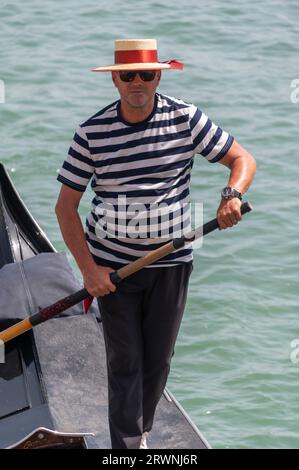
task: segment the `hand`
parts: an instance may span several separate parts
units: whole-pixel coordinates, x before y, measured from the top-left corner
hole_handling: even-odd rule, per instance
[[[241,200],[238,198],[234,198],[229,200],[222,199],[218,208],[217,213],[217,219],[219,226],[219,230],[225,229],[237,224],[241,219]]]
[[[102,297],[116,291],[116,287],[111,281],[109,276],[111,272],[114,272],[114,270],[108,267],[99,266],[95,263],[82,272],[84,282],[84,286],[92,297]]]

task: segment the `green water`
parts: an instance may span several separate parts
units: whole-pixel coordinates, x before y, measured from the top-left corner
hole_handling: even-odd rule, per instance
[[[58,250],[65,250],[53,211],[59,188],[56,178],[77,124],[117,98],[109,74],[90,73],[92,67],[111,63],[114,38],[135,37],[158,38],[160,59],[183,59],[186,65],[185,72],[170,71],[163,74],[160,91],[196,104],[217,123],[234,135],[256,158],[258,167],[255,181],[247,196],[254,206],[254,212],[244,217],[242,224],[230,231],[215,232],[206,238],[201,249],[196,251],[187,307],[179,337],[168,385],[212,445],[217,448],[299,448],[298,415],[299,364],[291,362],[292,341],[299,337],[298,300],[298,119],[299,103],[291,102],[292,81],[299,78],[298,58],[299,4],[294,1],[275,0],[246,2],[242,0],[201,2],[193,0],[176,2],[151,0],[144,2],[132,0],[128,3],[87,0],[46,1],[29,0],[12,4],[1,0],[0,57],[0,79],[5,83],[6,101],[0,105],[0,158],[5,164],[26,204]],[[215,216],[219,190],[227,183],[227,170],[221,165],[210,165],[199,156],[193,169],[192,200],[204,202],[204,221]],[[88,210],[90,191],[83,199],[82,216]]]

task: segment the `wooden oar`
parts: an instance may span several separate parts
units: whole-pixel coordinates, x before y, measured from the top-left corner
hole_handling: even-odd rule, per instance
[[[216,218],[198,228],[192,231],[180,238],[174,239],[148,254],[110,274],[111,281],[116,285],[124,279],[134,273],[171,253],[182,247],[187,243],[194,241],[200,237],[205,235],[220,227],[219,226]],[[0,341],[5,343],[14,338],[29,330],[36,325],[54,317],[55,316],[87,298],[91,298],[87,290],[84,288],[79,291],[64,298],[49,306],[42,309],[38,312],[29,317],[6,329],[0,333]],[[252,210],[252,205],[248,202],[244,202],[241,207],[241,213],[242,215]]]

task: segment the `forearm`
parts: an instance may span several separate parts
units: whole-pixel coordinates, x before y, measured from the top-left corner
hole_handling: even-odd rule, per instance
[[[251,184],[255,175],[256,167],[255,159],[253,158],[251,154],[244,149],[234,158],[234,159],[229,167],[230,169],[230,174],[228,182],[228,186],[235,188],[237,190],[243,194],[247,191]]]
[[[81,272],[84,273],[95,264],[86,242],[84,231],[80,217],[77,210],[74,208],[63,208],[56,207],[56,213],[62,235],[65,242],[75,259]]]
[[[228,186],[235,188],[237,190],[243,194],[247,191],[251,184],[253,180],[255,174],[256,168],[255,162],[252,158],[247,158],[237,157],[230,169],[230,174],[228,182]]]
[[[219,162],[229,168],[230,173],[227,185],[235,189],[239,192],[243,194],[248,190],[253,180],[256,169],[256,163],[254,157],[238,143],[234,141],[232,146],[228,153]],[[241,201],[235,197],[229,200],[221,199],[217,212],[217,219],[221,230],[232,226],[241,220],[241,210],[240,212]]]

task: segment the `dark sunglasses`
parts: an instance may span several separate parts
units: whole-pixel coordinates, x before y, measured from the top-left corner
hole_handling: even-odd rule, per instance
[[[124,82],[132,82],[135,78],[138,73],[139,75],[142,80],[142,81],[147,82],[154,80],[154,79],[156,75],[156,71],[154,70],[146,70],[142,71],[120,71],[119,73],[120,79]]]

